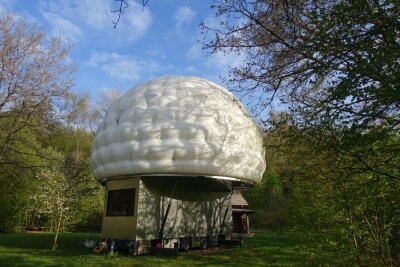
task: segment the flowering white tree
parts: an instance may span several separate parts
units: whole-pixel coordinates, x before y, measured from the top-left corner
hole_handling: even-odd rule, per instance
[[[49,214],[52,218],[53,223],[52,228],[55,232],[55,238],[52,246],[52,250],[56,250],[57,246],[58,237],[61,226],[68,216],[69,208],[76,200],[72,193],[72,189],[70,184],[65,175],[57,169],[45,168],[37,176],[39,183],[39,188],[40,192],[37,192],[35,199],[39,208],[39,214]]]

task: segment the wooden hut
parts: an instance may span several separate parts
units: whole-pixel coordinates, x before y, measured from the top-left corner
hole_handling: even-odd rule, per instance
[[[237,235],[246,236],[250,235],[249,224],[249,214],[253,214],[254,210],[249,209],[248,204],[247,202],[239,191],[234,191],[232,195],[231,203],[232,207],[232,235]]]

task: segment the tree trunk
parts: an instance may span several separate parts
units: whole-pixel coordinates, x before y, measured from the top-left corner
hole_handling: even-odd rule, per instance
[[[63,214],[63,207],[60,212],[60,216],[59,217],[57,226],[56,231],[55,237],[54,240],[52,247],[52,250],[55,251],[57,247],[57,244],[59,232],[62,220]]]
[[[356,234],[354,228],[355,227],[352,214],[348,200],[347,195],[345,184],[343,180],[341,178],[342,189],[343,187],[342,195],[343,193],[343,198],[345,206],[346,214],[349,221],[350,226],[349,228],[351,232],[352,238],[352,242],[355,249],[356,255],[355,254],[357,262],[360,266],[361,262],[359,252],[359,248]]]

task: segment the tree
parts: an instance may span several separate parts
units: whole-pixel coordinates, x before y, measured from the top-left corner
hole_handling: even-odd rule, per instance
[[[400,2],[391,0],[375,1],[370,0],[350,1],[341,0],[323,1],[250,1],[229,0],[213,2],[219,22],[217,28],[202,24],[205,35],[205,46],[211,53],[230,52],[245,54],[246,58],[242,66],[232,69],[226,80],[234,90],[247,99],[253,99],[254,114],[261,114],[263,122],[283,140],[282,148],[296,171],[290,174],[290,199],[294,218],[292,224],[304,238],[309,238],[319,254],[337,252],[337,259],[347,260],[337,264],[350,264],[395,265],[399,263],[399,212],[400,200],[397,193],[400,186],[400,148],[399,144],[400,104],[399,84],[400,78]],[[265,109],[277,99],[288,108],[276,121],[273,116],[268,118]],[[210,33],[214,34],[211,40],[207,39]]]
[[[252,215],[251,224],[255,227],[264,227],[281,231],[288,225],[292,211],[290,210],[289,201],[291,191],[290,179],[293,175],[292,165],[287,162],[289,157],[281,153],[278,148],[282,146],[282,137],[272,132],[264,133],[263,141],[265,149],[266,170],[263,175],[262,181],[250,190],[242,191],[249,204],[249,207],[257,211]]]
[[[255,108],[261,113],[277,94],[284,103],[293,103],[300,108],[309,109],[313,116],[327,116],[336,118],[339,122],[365,127],[378,124],[393,130],[399,125],[400,98],[398,94],[400,70],[399,58],[400,54],[400,5],[398,1],[387,0],[381,1],[364,0],[358,1],[310,1],[306,0],[298,1],[249,1],[230,0],[226,1],[216,1],[213,7],[217,10],[216,14],[220,21],[218,29],[202,23],[204,33],[215,33],[210,42],[205,39],[205,46],[211,53],[222,52],[235,52],[245,54],[246,58],[243,66],[232,69],[231,74],[226,80],[241,94],[253,96],[260,105]]]
[[[313,251],[313,255],[323,255],[318,261],[320,265],[327,260],[331,263],[336,258],[335,264],[384,265],[392,266],[398,264],[400,252],[399,239],[400,211],[399,206],[400,200],[398,192],[400,185],[399,180],[393,178],[399,174],[396,165],[386,164],[380,161],[386,157],[385,147],[381,145],[386,143],[386,151],[398,142],[399,137],[389,136],[375,136],[371,133],[364,134],[346,133],[344,136],[341,128],[323,124],[310,126],[306,128],[288,124],[284,121],[284,116],[279,116],[275,126],[269,134],[278,137],[281,141],[270,150],[268,154],[280,156],[278,174],[282,177],[288,191],[286,195],[290,208],[292,232],[301,240],[307,251]],[[400,157],[396,156],[390,162],[394,164],[400,164]],[[373,165],[373,169],[365,167]]]
[[[95,181],[89,165],[90,151],[90,146],[94,137],[94,132],[99,120],[100,113],[98,105],[92,104],[87,94],[71,94],[68,98],[68,109],[65,110],[66,115],[64,120],[54,124],[49,128],[47,136],[43,137],[42,144],[55,148],[64,156],[59,165],[59,170],[66,178],[68,182],[70,190],[69,194],[75,201],[69,205],[69,216],[63,223],[65,229],[98,230],[100,225],[102,212],[103,198],[102,187]],[[102,103],[106,106],[106,102]]]
[[[99,119],[101,122],[104,118],[108,110],[117,99],[121,96],[121,92],[117,89],[110,88],[108,89],[101,90],[96,106],[99,111]]]
[[[52,249],[56,248],[59,231],[79,227],[92,230],[98,230],[102,209],[102,187],[93,179],[88,162],[94,127],[97,123],[100,113],[87,96],[75,94],[70,91],[74,67],[64,62],[69,50],[61,42],[59,38],[48,38],[34,25],[28,24],[23,18],[9,14],[0,18],[0,195],[2,206],[0,213],[0,231],[23,231],[27,229],[44,229],[57,232]]]
[[[38,204],[37,206],[41,213],[50,215],[53,222],[53,230],[56,232],[52,246],[52,250],[56,250],[58,243],[58,237],[62,224],[67,217],[67,213],[72,203],[76,201],[72,194],[72,188],[66,176],[56,168],[44,169],[38,174],[39,186],[35,199]]]
[[[32,145],[30,141],[21,133],[28,132],[39,135],[45,125],[57,118],[61,110],[63,99],[67,95],[72,84],[71,76],[74,71],[74,67],[65,63],[69,48],[64,46],[59,38],[55,37],[48,40],[43,32],[39,31],[36,25],[30,25],[23,18],[7,13],[0,18],[0,125],[0,168],[9,165],[21,167],[29,167],[23,161],[19,160],[20,156],[27,155],[39,157],[46,157],[42,150]]]

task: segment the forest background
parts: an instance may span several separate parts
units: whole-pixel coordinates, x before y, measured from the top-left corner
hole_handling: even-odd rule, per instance
[[[333,264],[383,265],[392,266],[400,264],[400,147],[399,139],[400,107],[400,5],[398,1],[240,1],[214,1],[213,7],[220,22],[218,28],[202,23],[205,49],[211,53],[239,53],[245,55],[245,64],[231,69],[225,80],[228,87],[251,104],[250,113],[257,119],[264,134],[267,166],[263,181],[252,189],[244,193],[250,205],[256,211],[251,225],[288,232],[300,241],[304,249],[337,261]],[[88,95],[71,92],[76,67],[67,60],[69,48],[59,37],[47,37],[38,27],[15,15],[5,13],[0,21],[0,232],[14,232],[32,230],[99,231],[103,206],[103,188],[94,181],[89,165],[90,147],[96,128],[115,98],[119,95],[117,91],[105,91],[94,103]],[[279,111],[268,109],[277,100],[283,108]]]

